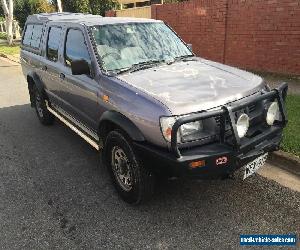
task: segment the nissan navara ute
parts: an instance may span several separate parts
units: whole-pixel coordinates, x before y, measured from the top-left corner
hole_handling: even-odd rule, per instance
[[[39,121],[45,125],[52,125],[56,117],[100,152],[102,161],[107,168],[117,191],[127,203],[137,204],[152,196],[156,177],[224,178],[231,175],[240,168],[243,172],[243,178],[248,177],[264,164],[268,153],[278,149],[287,120],[284,101],[287,93],[287,86],[284,82],[277,88],[271,90],[262,78],[254,74],[196,56],[192,51],[191,46],[185,43],[170,27],[160,20],[133,18],[103,17],[86,14],[66,13],[29,15],[24,29],[21,46],[21,64],[24,75],[27,80],[31,104],[35,108]]]

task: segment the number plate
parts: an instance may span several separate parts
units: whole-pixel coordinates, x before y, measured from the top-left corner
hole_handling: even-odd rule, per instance
[[[265,164],[268,154],[269,153],[265,153],[246,165],[245,168],[243,180],[255,173],[261,167]]]

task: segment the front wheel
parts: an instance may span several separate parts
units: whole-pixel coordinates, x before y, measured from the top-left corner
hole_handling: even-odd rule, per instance
[[[129,139],[120,131],[111,131],[106,138],[104,149],[104,157],[105,163],[110,173],[112,180],[117,191],[123,200],[131,204],[138,204],[150,198],[153,193],[154,187],[154,177],[152,173],[142,165],[141,161],[139,160],[132,147]]]

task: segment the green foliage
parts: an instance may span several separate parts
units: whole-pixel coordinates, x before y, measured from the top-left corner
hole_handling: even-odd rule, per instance
[[[5,40],[7,39],[7,34],[4,32],[0,32],[0,39]]]
[[[90,9],[89,4],[89,0],[62,0],[62,7],[64,12],[84,13],[89,13]]]
[[[7,39],[7,34],[4,32],[0,32],[0,39],[5,40]]]
[[[300,117],[299,113],[300,107],[300,96],[294,95],[288,95],[287,100],[288,123],[286,128],[284,130],[283,140],[282,147],[283,150],[296,155],[300,156]]]
[[[53,12],[57,11],[57,4],[56,0],[14,0],[14,14],[15,18],[19,23],[20,27],[23,28],[25,23],[28,16],[29,15],[38,13]],[[89,13],[101,15],[105,16],[105,11],[119,7],[117,1],[113,0],[62,0],[63,11],[67,12],[84,13]],[[0,18],[4,16],[2,8],[0,8]]]
[[[118,6],[118,3],[114,1],[110,0],[90,0],[90,5],[91,13],[95,15],[100,15],[105,16],[105,11],[109,10],[114,9]]]
[[[47,0],[28,0],[30,7],[32,13],[47,13],[54,12],[55,10],[54,6],[50,4]]]
[[[27,16],[31,14],[32,13],[31,10],[30,6],[29,1],[21,0],[15,0],[14,7],[14,18],[18,21],[21,28],[23,28],[27,18]]]
[[[118,4],[116,1],[112,0],[62,0],[63,10],[63,11],[67,12],[82,13],[90,13],[96,15],[105,15],[105,11],[115,8]],[[53,3],[56,7],[56,0],[53,0]]]
[[[19,23],[20,27],[23,28],[25,23],[28,16],[29,15],[39,13],[51,12],[55,11],[55,9],[53,5],[46,0],[15,0],[14,3],[14,14],[15,18]]]

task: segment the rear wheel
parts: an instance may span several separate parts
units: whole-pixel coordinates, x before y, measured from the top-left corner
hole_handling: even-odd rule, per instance
[[[154,176],[149,170],[145,168],[140,160],[136,154],[135,154],[129,139],[120,131],[111,131],[108,135],[105,142],[104,149],[104,157],[105,163],[110,173],[112,180],[117,191],[124,201],[133,204],[138,204],[150,198],[153,193],[154,187]]]
[[[45,100],[43,96],[36,87],[37,86],[33,86],[34,104],[35,109],[38,117],[40,121],[43,125],[52,125],[54,121],[54,116],[48,111]]]

